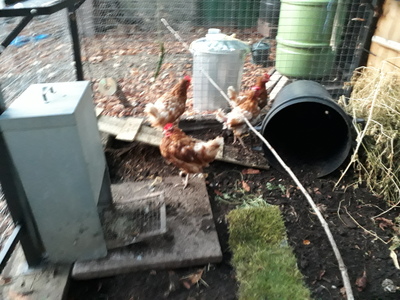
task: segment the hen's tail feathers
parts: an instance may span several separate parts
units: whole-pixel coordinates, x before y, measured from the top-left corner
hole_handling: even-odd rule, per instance
[[[224,141],[223,137],[216,137],[215,139],[207,141],[206,143],[206,147],[208,150],[209,155],[214,159],[218,152],[221,146],[223,146],[224,142]]]
[[[222,123],[225,123],[227,120],[227,115],[222,111],[224,110],[220,109],[216,112],[216,120]]]
[[[144,111],[148,116],[153,116],[151,117],[157,118],[159,116],[159,112],[157,108],[152,103],[148,103],[145,108]]]
[[[224,138],[221,136],[217,137],[215,139],[211,140],[213,143],[214,144],[218,147],[222,146],[224,143]]]
[[[229,86],[227,90],[227,95],[229,99],[236,102],[237,98],[237,93],[234,87],[233,86]]]
[[[145,108],[144,111],[147,115],[148,120],[151,124],[153,127],[157,125],[157,121],[159,118],[160,114],[157,108],[152,103],[148,103]]]

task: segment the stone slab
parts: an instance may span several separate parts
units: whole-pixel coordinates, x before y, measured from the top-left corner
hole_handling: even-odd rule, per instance
[[[28,268],[28,266],[21,246],[18,245],[12,255],[1,275],[0,293],[1,299],[8,300],[61,300],[65,298],[71,268],[71,264],[61,265],[51,264],[42,266],[35,268]]]
[[[198,177],[190,178],[188,186],[184,190],[182,184],[182,178],[176,176],[162,179],[157,177],[154,181],[130,182],[112,185],[112,191],[114,202],[119,203],[142,197],[155,192],[164,191],[165,201],[167,209],[167,219],[166,223],[168,230],[166,235],[145,243],[134,244],[123,248],[110,250],[107,257],[95,260],[75,262],[71,275],[74,279],[90,279],[111,276],[140,270],[177,268],[216,263],[222,261],[222,253],[215,226],[204,179]]]

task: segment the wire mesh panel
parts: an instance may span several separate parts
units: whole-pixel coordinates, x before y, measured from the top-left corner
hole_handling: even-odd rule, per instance
[[[83,67],[85,79],[93,82],[94,102],[103,114],[120,117],[131,116],[144,116],[144,108],[147,103],[152,102],[166,92],[185,75],[193,76],[192,87],[188,92],[185,115],[213,113],[221,104],[214,106],[196,102],[195,91],[215,93],[214,88],[208,80],[201,80],[195,76],[196,62],[201,74],[205,71],[213,74],[215,80],[226,92],[226,87],[222,83],[231,77],[240,93],[254,85],[256,77],[275,70],[292,80],[309,79],[319,82],[330,88],[342,87],[361,60],[363,49],[374,12],[374,6],[361,0],[207,0],[86,0],[77,10]],[[13,42],[0,54],[0,82],[1,92],[7,104],[11,102],[32,83],[71,81],[76,79],[72,48],[66,8],[56,13],[44,16],[36,16]],[[196,52],[188,46],[201,39],[208,38],[212,28],[219,29],[223,42],[228,41],[226,48],[217,48],[224,54],[214,53],[212,59],[205,50],[200,60],[196,60]],[[19,18],[0,18],[0,39],[2,40],[20,22]],[[231,43],[238,40],[246,44],[247,48],[232,59],[222,55],[238,50]],[[176,31],[175,35],[166,27],[167,23]],[[214,101],[207,96],[204,101]]]
[[[241,40],[248,45],[248,50],[243,57],[242,73],[237,71],[237,63],[229,59],[220,66],[212,59],[202,61],[204,69],[217,68],[220,79],[238,73],[240,90],[245,90],[254,85],[255,77],[275,69],[292,80],[307,79],[317,81],[327,86],[341,86],[349,79],[354,68],[358,66],[373,13],[372,5],[364,5],[361,1],[337,0],[307,0],[303,1],[289,0],[255,0],[251,1],[239,0],[221,0],[187,1],[177,0],[129,1],[89,0],[82,6],[79,21],[82,39],[82,50],[86,78],[94,81],[95,103],[103,109],[103,114],[117,116],[142,115],[145,104],[156,100],[159,96],[167,91],[185,74],[196,76],[192,66],[196,66],[195,55],[186,48],[192,43],[207,36],[209,28],[217,28],[228,37]],[[196,101],[196,90],[211,89],[208,82],[193,79],[192,84],[193,89],[189,89],[186,114],[209,113],[206,106],[193,106],[193,95]],[[115,93],[105,90],[100,80],[104,78],[112,78],[116,84]],[[168,30],[162,20],[166,20],[173,29],[178,32],[181,41]]]
[[[2,190],[0,185],[0,251],[2,248],[4,243],[7,238],[12,232],[14,228],[14,224],[10,215],[9,212]]]
[[[26,88],[35,83],[72,81],[76,80],[75,70],[72,53],[72,48],[66,9],[65,9],[50,15],[40,16],[36,16],[3,52],[0,56],[0,80],[1,92],[7,104],[14,101]],[[0,18],[0,40],[4,40],[7,35],[16,27],[21,20],[21,17],[9,17],[5,18]]]

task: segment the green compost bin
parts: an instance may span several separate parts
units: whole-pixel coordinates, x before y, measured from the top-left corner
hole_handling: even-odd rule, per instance
[[[256,26],[258,20],[260,4],[260,0],[202,0],[200,3],[200,8],[201,24],[211,26],[231,25],[239,27],[249,27]]]
[[[332,39],[333,27],[338,25],[337,12],[338,0],[281,0],[281,7],[277,38],[276,61],[276,68],[281,74],[292,77],[314,79],[329,75],[332,69],[334,62],[336,49],[331,43],[337,39]],[[339,34],[337,30],[335,34]]]

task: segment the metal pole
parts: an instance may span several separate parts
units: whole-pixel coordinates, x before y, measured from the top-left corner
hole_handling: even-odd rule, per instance
[[[1,44],[0,53],[1,54],[6,47],[12,42],[25,27],[33,18],[33,15],[31,14],[24,17],[23,18],[20,22],[9,34]]]
[[[84,80],[83,70],[81,58],[80,45],[78,30],[78,26],[77,25],[75,7],[74,8],[73,6],[68,8],[69,14],[68,12],[68,17],[73,44],[73,48],[75,64],[77,74],[77,80],[80,81]]]

